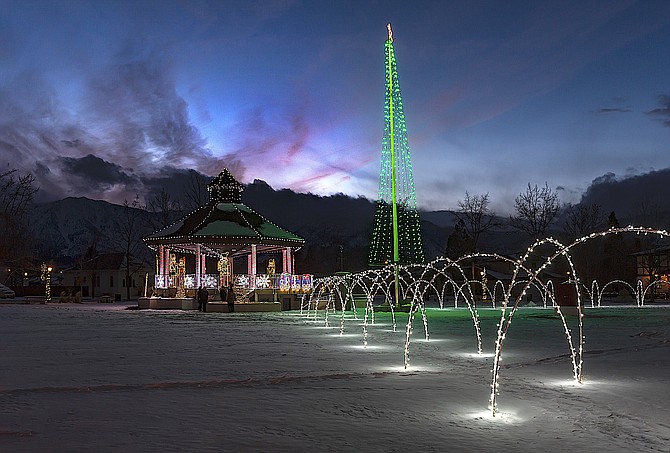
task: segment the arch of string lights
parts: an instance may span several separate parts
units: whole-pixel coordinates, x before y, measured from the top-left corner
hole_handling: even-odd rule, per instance
[[[477,354],[483,354],[479,317],[475,303],[475,288],[480,287],[481,293],[490,296],[492,308],[500,308],[501,316],[497,328],[489,407],[492,417],[498,412],[497,399],[499,392],[500,365],[505,339],[520,303],[532,288],[540,292],[544,308],[550,307],[556,310],[564,329],[571,359],[573,378],[578,383],[582,383],[583,373],[584,329],[583,322],[584,297],[590,299],[591,308],[601,307],[602,298],[607,286],[618,283],[628,288],[635,297],[636,305],[642,308],[648,292],[658,285],[668,284],[661,280],[650,280],[646,286],[640,279],[634,284],[618,279],[610,281],[603,285],[594,280],[589,287],[579,280],[579,273],[570,254],[576,246],[605,236],[631,233],[641,235],[656,235],[662,238],[670,238],[670,234],[665,230],[634,226],[627,226],[590,234],[579,238],[567,245],[551,237],[536,241],[517,260],[494,253],[479,253],[466,255],[455,260],[441,256],[426,264],[409,264],[398,267],[399,289],[402,299],[411,301],[405,334],[404,363],[406,369],[409,365],[409,354],[414,314],[420,312],[423,323],[425,340],[429,340],[428,323],[423,297],[429,293],[437,296],[440,309],[445,307],[444,302],[448,294],[453,295],[455,308],[461,300],[470,312],[475,332]],[[397,330],[393,300],[396,266],[390,265],[383,268],[367,270],[356,274],[330,276],[314,279],[314,290],[304,301],[301,312],[306,311],[307,316],[318,317],[318,307],[323,306],[324,321],[328,326],[331,318],[340,310],[340,335],[345,333],[345,313],[347,305],[353,308],[354,318],[358,319],[355,294],[363,294],[365,307],[363,330],[363,342],[366,347],[368,324],[374,324],[374,299],[381,296],[390,308],[394,332]],[[571,276],[566,283],[574,286],[576,297],[576,323],[577,339],[573,337],[572,331],[560,305],[556,302],[554,281],[540,278],[541,273],[558,260],[565,260],[569,267]],[[493,259],[509,263],[514,268],[510,282],[495,281],[487,286],[480,280],[469,279],[464,268],[469,265],[472,258]],[[539,264],[534,264],[529,258],[541,246],[552,246],[554,251]]]

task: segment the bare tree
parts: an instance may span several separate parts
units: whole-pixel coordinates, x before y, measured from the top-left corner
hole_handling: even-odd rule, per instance
[[[31,174],[19,175],[16,169],[0,173],[0,256],[5,258],[9,264],[28,254],[32,237],[28,225],[28,215],[30,205],[39,188],[35,186],[35,177]]]
[[[117,235],[118,248],[124,255],[123,266],[126,290],[126,299],[130,300],[130,289],[132,285],[132,278],[142,266],[142,258],[146,255],[148,250],[146,246],[142,241],[142,237],[148,232],[147,224],[143,218],[146,207],[140,204],[139,196],[137,196],[131,203],[124,199],[123,208],[123,213],[119,220]]]
[[[581,204],[574,205],[572,204],[566,204],[566,218],[563,229],[567,236],[574,240],[604,228],[605,225],[604,218],[600,205],[594,204],[587,205]]]
[[[566,218],[563,227],[563,231],[568,239],[571,241],[597,231],[605,228],[605,218],[602,212],[600,205],[594,204],[576,204],[578,205],[567,204],[565,208]],[[599,238],[581,243],[571,250],[572,260],[576,267],[578,273],[577,277],[587,284],[603,274],[603,255],[602,251],[603,245],[603,241]]]
[[[185,199],[185,208],[189,210],[193,210],[205,205],[208,200],[207,182],[208,182],[206,177],[200,173],[194,170],[189,170],[189,179],[184,189]]]
[[[171,197],[165,189],[160,189],[162,190],[148,200],[147,209],[156,214],[156,217],[151,217],[150,220],[153,230],[157,230],[169,225],[175,221],[180,216],[182,207],[180,200]]]
[[[39,188],[34,186],[35,181],[35,177],[29,173],[22,176],[18,174],[16,169],[12,169],[0,175],[0,208],[3,214],[17,216],[25,214],[27,207],[32,201]]]
[[[471,195],[466,191],[464,200],[458,200],[459,211],[456,212],[456,216],[459,221],[462,221],[471,246],[470,252],[478,251],[479,240],[484,233],[499,226],[499,224],[494,213],[489,208],[489,194],[479,195]]]
[[[653,201],[641,200],[637,206],[637,210],[633,215],[633,222],[636,224],[647,227],[656,228],[663,228],[667,227],[666,222],[664,222],[664,213],[658,202]]]
[[[560,204],[558,194],[549,188],[545,181],[545,186],[539,189],[537,185],[533,186],[529,183],[525,192],[521,193],[515,199],[515,206],[516,216],[510,216],[510,222],[513,227],[527,233],[534,239],[539,239],[544,237],[547,229],[555,219],[560,208]]]

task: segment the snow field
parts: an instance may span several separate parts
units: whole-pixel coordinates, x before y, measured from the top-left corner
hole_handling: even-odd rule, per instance
[[[297,312],[228,314],[175,311],[125,310],[123,304],[0,305],[1,356],[0,383],[0,451],[83,451],[404,451],[411,448],[426,451],[564,451],[668,451],[670,419],[668,386],[670,382],[670,309],[666,307],[588,309],[585,321],[584,384],[574,383],[566,338],[560,321],[551,310],[520,309],[515,316],[503,349],[498,416],[493,420],[488,409],[494,342],[500,310],[480,309],[484,354],[476,354],[475,330],[466,309],[427,310],[430,341],[423,340],[423,324],[415,317],[408,370],[403,369],[406,314],[397,313],[397,330],[393,332],[390,313],[375,313],[375,325],[368,325],[368,347],[363,347],[363,312],[345,315],[344,334],[340,336],[340,317],[331,314],[326,328],[322,311],[309,318]]]

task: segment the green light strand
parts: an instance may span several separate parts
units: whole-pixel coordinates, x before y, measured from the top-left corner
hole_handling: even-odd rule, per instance
[[[423,249],[410,154],[403,105],[398,78],[396,61],[391,32],[389,25],[389,38],[385,44],[385,89],[385,125],[382,146],[379,190],[369,254],[369,265],[383,265],[392,263],[400,263],[404,264],[425,262],[425,254]]]
[[[395,60],[391,38],[389,39],[386,46],[387,50],[387,66],[388,76],[390,80],[389,87],[389,107],[390,129],[390,147],[392,175],[391,179],[392,189],[393,231],[393,240],[394,248],[393,261],[396,266],[399,262],[399,249],[398,226],[397,199],[396,181],[397,179],[397,170],[395,160],[395,148],[394,143],[395,137],[393,101],[393,77],[392,64]]]

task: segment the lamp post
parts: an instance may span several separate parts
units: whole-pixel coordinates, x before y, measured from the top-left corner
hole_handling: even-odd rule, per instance
[[[344,271],[343,270],[343,246],[339,244],[338,245],[340,253],[340,267],[340,272]]]

